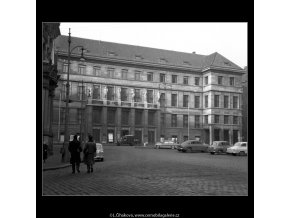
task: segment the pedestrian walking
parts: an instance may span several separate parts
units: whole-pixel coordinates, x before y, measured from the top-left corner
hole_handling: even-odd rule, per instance
[[[69,145],[68,149],[71,154],[70,162],[72,165],[72,171],[73,175],[75,172],[75,168],[76,168],[78,173],[80,173],[80,171],[79,169],[81,160],[80,157],[80,152],[82,151],[81,144],[77,139],[77,135],[75,135],[73,141],[70,142]]]
[[[45,143],[43,143],[43,159],[44,163],[45,163],[48,156],[48,145]]]
[[[87,166],[87,173],[89,173],[93,172],[94,158],[96,151],[96,143],[93,142],[93,138],[90,134],[89,137],[89,141],[85,144],[84,149],[84,162]]]

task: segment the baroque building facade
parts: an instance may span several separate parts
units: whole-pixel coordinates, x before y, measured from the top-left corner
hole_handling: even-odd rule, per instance
[[[124,135],[135,135],[141,143],[153,144],[158,141],[166,139],[171,139],[182,142],[188,139],[199,139],[207,143],[217,140],[227,140],[232,144],[240,139],[242,126],[242,115],[241,111],[242,97],[242,77],[244,70],[218,53],[214,53],[210,55],[202,55],[194,53],[187,53],[151,48],[72,37],[72,47],[79,45],[86,47],[85,61],[80,61],[81,50],[71,54],[70,69],[70,84],[69,123],[68,129],[70,135],[83,133],[83,137],[92,134],[96,142],[107,143],[115,143],[117,139]],[[57,67],[60,73],[60,79],[55,94],[53,107],[54,113],[53,129],[55,141],[63,141],[64,137],[65,107],[65,95],[67,72],[68,36],[59,36],[56,40],[56,53],[58,57]]]
[[[42,80],[42,119],[43,143],[47,144],[48,148],[49,154],[53,154],[53,132],[52,128],[53,118],[53,107],[54,91],[57,86],[59,75],[58,76],[57,66],[55,62],[54,55],[54,39],[61,34],[59,29],[60,23],[43,23],[42,28],[43,32],[42,33]]]

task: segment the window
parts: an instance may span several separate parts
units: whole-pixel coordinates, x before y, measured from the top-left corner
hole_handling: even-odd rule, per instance
[[[172,75],[172,83],[177,83],[177,75]]]
[[[78,122],[78,113],[76,108],[70,108],[69,111],[69,121],[70,123],[74,123]]]
[[[183,79],[183,84],[186,84],[187,86],[188,82],[188,76],[185,76]]]
[[[206,76],[205,79],[205,85],[208,85],[208,76]]]
[[[63,73],[67,73],[68,71],[68,64],[64,64],[63,67]]]
[[[107,116],[107,120],[108,124],[115,124],[115,109],[109,108],[108,107]]]
[[[195,115],[195,128],[200,128],[200,115]]]
[[[147,90],[147,102],[149,103],[153,103],[153,90]]]
[[[93,74],[96,76],[101,76],[101,67],[97,66],[96,65],[93,69]]]
[[[135,71],[135,80],[140,81],[140,76],[141,72],[139,71]]]
[[[114,87],[112,86],[108,86],[107,99],[108,100],[112,100],[110,101],[114,100]]]
[[[128,101],[127,94],[127,88],[121,88],[121,101]]]
[[[200,106],[200,96],[195,96],[195,108],[199,108]]]
[[[228,124],[229,122],[229,116],[228,115],[224,115],[224,124]]]
[[[177,115],[176,114],[172,114],[171,119],[172,117],[171,122],[171,127],[177,127]]]
[[[78,72],[80,75],[84,75],[85,73],[85,66],[79,66],[78,71]]]
[[[154,73],[151,72],[147,73],[147,81],[153,81],[153,74]]]
[[[135,113],[135,125],[142,125],[142,110],[136,110]]]
[[[121,73],[122,75],[121,74],[122,79],[127,79],[128,74],[128,70],[123,69]]]
[[[129,125],[129,113],[130,111],[126,109],[122,108],[122,112],[121,121],[122,125]]]
[[[233,116],[233,124],[238,124],[238,116]]]
[[[171,106],[177,106],[177,94],[172,94],[171,97]]]
[[[78,94],[79,100],[82,100],[85,96],[85,86],[79,85],[78,88]]]
[[[219,95],[214,95],[214,107],[219,107]]]
[[[165,114],[163,113],[161,113],[161,126],[164,127],[165,125]]]
[[[204,116],[205,120],[205,124],[208,124],[208,115],[206,115]]]
[[[60,108],[58,108],[54,107],[53,110],[53,123],[58,123],[59,121],[59,112]]]
[[[160,82],[165,82],[165,74],[160,73]]]
[[[155,112],[153,111],[154,112],[150,111],[148,113],[148,125],[149,125],[153,126],[155,123]]]
[[[208,95],[206,95],[205,98],[205,107],[208,108]]]
[[[222,85],[222,81],[223,77],[222,76],[218,76],[218,84],[221,85]]]
[[[183,95],[183,107],[188,107],[188,95]]]
[[[214,117],[215,123],[219,123],[219,115],[214,115]]]
[[[234,77],[230,77],[230,86],[234,86]]]
[[[188,128],[188,115],[183,115],[183,126],[184,128]]]
[[[100,99],[100,86],[98,85],[94,85],[93,90],[93,99]]]
[[[224,96],[224,108],[228,108],[229,106],[229,97],[228,96]]]
[[[139,89],[135,89],[135,93],[134,100],[136,102],[141,102],[141,90]]]
[[[92,113],[93,117],[92,115],[93,121],[92,119],[93,123],[94,124],[101,124],[102,113],[102,109],[99,107],[94,107]]]
[[[238,108],[238,96],[233,96],[233,108]]]
[[[108,71],[108,75],[106,75],[110,78],[114,78],[114,73],[115,69],[113,68],[108,68],[107,73]]]
[[[195,77],[195,85],[197,85],[198,87],[200,79],[199,77]]]

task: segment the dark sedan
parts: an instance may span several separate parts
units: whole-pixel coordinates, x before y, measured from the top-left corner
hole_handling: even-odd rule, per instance
[[[208,150],[208,146],[210,145],[200,142],[202,141],[194,140],[187,140],[177,147],[177,150],[183,152],[207,152]]]

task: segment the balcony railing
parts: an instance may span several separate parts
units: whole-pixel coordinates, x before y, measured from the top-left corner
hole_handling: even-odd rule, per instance
[[[149,108],[156,109],[160,108],[159,105],[159,104],[139,102],[121,101],[110,100],[102,99],[91,99],[91,101],[88,101],[89,104],[98,105],[118,106],[123,107],[128,107],[145,108]]]

